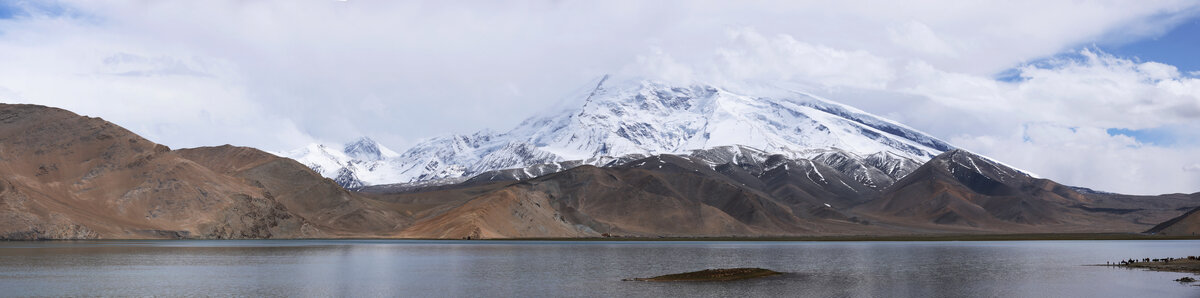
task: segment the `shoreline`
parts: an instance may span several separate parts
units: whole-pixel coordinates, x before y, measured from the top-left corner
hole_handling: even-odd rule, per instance
[[[526,241],[661,241],[667,242],[674,241],[738,241],[761,242],[837,242],[846,241],[865,242],[944,241],[1027,241],[1050,240],[1200,240],[1200,236],[1169,236],[1123,233],[1057,233],[1053,234],[954,234],[932,235],[856,235],[834,236],[774,236],[752,237],[641,237],[545,238],[484,239],[478,239],[484,241],[505,241],[509,240]]]
[[[1151,271],[1166,272],[1189,273],[1195,275],[1200,275],[1200,257],[1196,256],[1187,256],[1183,257],[1149,258],[1122,260],[1098,266],[1105,266],[1132,269],[1141,269]],[[1196,280],[1176,280],[1189,283]]]
[[[1050,234],[945,234],[923,235],[855,235],[831,236],[752,236],[684,237],[680,236],[664,237],[597,237],[575,238],[524,238],[464,239],[412,238],[364,237],[334,238],[285,238],[241,239],[164,239],[142,238],[106,239],[46,239],[24,240],[0,240],[0,242],[18,242],[113,241],[182,241],[197,240],[236,241],[271,240],[286,241],[292,240],[301,241],[324,240],[407,240],[464,242],[469,241],[491,242],[508,241],[544,241],[615,242],[675,242],[698,241],[757,242],[895,242],[918,241],[934,242],[943,241],[1022,241],[1085,240],[1200,240],[1200,236],[1165,236],[1134,233],[1052,233]]]

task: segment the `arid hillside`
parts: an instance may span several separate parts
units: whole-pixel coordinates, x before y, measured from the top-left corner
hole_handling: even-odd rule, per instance
[[[0,210],[0,238],[12,239],[117,238],[240,238],[313,237],[324,235],[305,219],[297,216],[280,203],[264,195],[260,189],[191,161],[166,147],[144,139],[123,128],[98,118],[83,117],[64,110],[32,105],[7,105],[0,105]]]
[[[1130,196],[1080,192],[1049,180],[1036,178],[965,151],[951,151],[938,157],[882,192],[866,187],[821,164],[796,161],[771,162],[767,168],[733,164],[711,167],[697,160],[671,155],[654,156],[607,168],[584,166],[531,179],[472,186],[464,183],[463,188],[442,187],[435,191],[388,195],[384,197],[405,202],[434,201],[443,196],[450,203],[418,220],[401,235],[406,237],[445,238],[572,237],[601,234],[648,237],[721,236],[889,235],[962,233],[979,234],[1034,233],[1137,233],[1200,203],[1200,196],[1173,195],[1155,196]]]
[[[1176,217],[1157,225],[1146,232],[1152,234],[1175,236],[1194,236],[1200,233],[1200,206],[1180,216]]]
[[[743,147],[716,148],[687,155],[661,155],[618,158],[605,167],[584,165],[522,180],[510,170],[482,174],[459,184],[423,188],[377,187],[368,192],[349,191],[303,164],[249,147],[224,146],[171,150],[109,122],[50,107],[3,104],[0,113],[0,239],[122,239],[145,238],[234,239],[257,238],[557,238],[623,236],[648,237],[750,237],[777,236],[1050,233],[1135,233],[1145,231],[1168,235],[1186,235],[1196,232],[1200,195],[1131,196],[1088,191],[1037,178],[963,150],[946,151],[920,167],[886,156],[863,157],[833,149],[811,159],[774,155]]]
[[[388,236],[411,222],[411,218],[392,206],[366,198],[344,189],[329,179],[324,178],[307,167],[291,159],[283,158],[253,148],[226,146],[183,149],[175,151],[181,156],[219,173],[243,179],[243,183],[260,188],[264,195],[278,202],[294,213],[320,228],[328,236],[360,236],[365,237]]]
[[[61,109],[30,105],[0,105],[0,214],[0,239],[174,238],[295,238],[351,236],[387,236],[411,220],[407,217],[347,191],[296,162],[250,148],[226,146],[189,149],[173,151],[102,119],[83,117]]]
[[[1197,200],[1170,196],[1126,196],[1097,193],[1083,194],[1070,187],[1045,179],[1036,178],[1002,164],[963,150],[951,150],[936,157],[883,192],[878,199],[859,206],[855,210],[877,220],[908,226],[969,232],[1012,233],[1136,232],[1141,231],[1178,213],[1180,209],[1200,204]]]

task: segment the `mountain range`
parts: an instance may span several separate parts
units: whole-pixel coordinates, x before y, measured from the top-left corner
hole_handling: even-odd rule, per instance
[[[397,153],[366,137],[344,145],[314,144],[292,151],[273,154],[249,147],[221,146],[171,150],[106,121],[51,107],[0,104],[0,227],[0,239],[257,238],[539,238],[616,236],[661,237],[966,234],[1025,233],[1153,233],[1184,236],[1195,233],[1200,193],[1135,196],[1107,193],[1063,185],[953,146],[905,126],[807,93],[771,86],[729,87],[695,84],[681,86],[646,80],[604,78],[560,105],[503,133],[482,132],[429,139]]]
[[[582,165],[605,165],[617,160],[660,154],[682,154],[719,147],[745,147],[795,158],[813,158],[832,149],[863,157],[882,155],[901,160],[907,165],[919,164],[944,151],[954,149],[951,145],[908,127],[808,93],[772,86],[744,86],[725,88],[704,84],[676,85],[636,78],[615,79],[606,76],[584,91],[569,97],[554,108],[524,121],[504,134],[487,131],[427,139],[398,154],[366,137],[346,145],[314,144],[279,155],[299,161],[348,188],[386,184],[442,184],[455,183],[489,171],[524,168],[516,178],[530,178]]]

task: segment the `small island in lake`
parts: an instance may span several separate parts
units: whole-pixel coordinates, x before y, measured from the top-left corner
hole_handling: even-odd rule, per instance
[[[761,268],[728,268],[724,269],[709,269],[698,271],[658,276],[647,278],[642,278],[624,279],[624,281],[653,281],[657,282],[674,281],[730,281],[757,278],[779,275],[783,273]]]

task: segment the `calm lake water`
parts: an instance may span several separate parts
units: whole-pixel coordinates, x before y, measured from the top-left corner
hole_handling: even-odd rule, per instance
[[[570,242],[540,241],[99,241],[77,242],[0,242],[0,295],[11,296],[230,296],[511,296],[576,296],[641,297],[684,296],[950,297],[1200,297],[1200,288],[1171,281],[1189,274],[1156,272],[1087,265],[1124,258],[1200,256],[1200,241],[1008,241],[986,242]],[[760,267],[790,273],[784,276],[724,283],[674,283],[622,282],[622,278],[643,277],[721,267]]]

